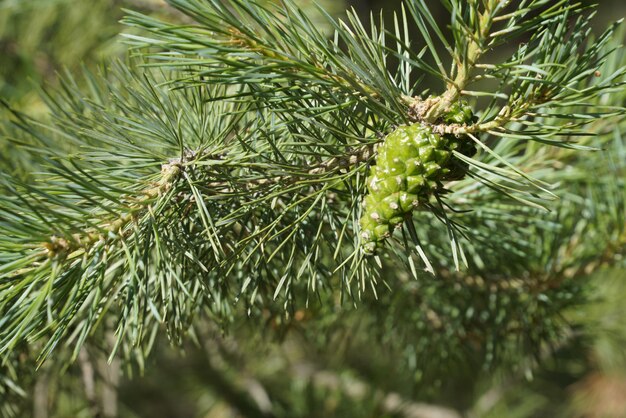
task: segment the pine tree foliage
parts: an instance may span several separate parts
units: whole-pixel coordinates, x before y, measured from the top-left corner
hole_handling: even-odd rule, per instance
[[[524,2],[515,10],[506,2],[467,3],[445,2],[451,13],[453,43],[442,33],[423,2],[409,2],[391,33],[374,25],[368,33],[353,14],[347,23],[334,21],[335,37],[333,42],[320,35],[295,6],[287,1],[280,9],[269,9],[253,2],[221,2],[173,1],[174,5],[197,20],[200,24],[189,27],[172,26],[137,15],[127,19],[127,23],[153,30],[158,37],[152,40],[138,39],[136,43],[142,46],[151,45],[166,50],[152,54],[152,58],[169,66],[193,65],[183,82],[244,85],[247,91],[237,93],[237,97],[250,96],[262,106],[270,108],[301,141],[298,146],[314,145],[319,137],[329,133],[340,141],[351,137],[351,148],[371,146],[400,124],[415,122],[433,125],[435,133],[468,134],[485,155],[484,161],[456,154],[457,158],[473,167],[473,177],[524,203],[537,204],[536,193],[550,194],[546,184],[534,180],[510,163],[507,153],[518,155],[530,140],[561,146],[576,146],[572,139],[584,133],[581,127],[590,121],[590,116],[563,109],[563,105],[584,107],[587,100],[620,87],[622,70],[605,75],[595,83],[587,83],[609,51],[602,49],[610,37],[611,29],[589,45],[588,10],[568,2]],[[444,111],[461,96],[492,97],[477,122],[467,127],[442,122]],[[460,242],[465,234],[449,218],[445,203],[438,202],[429,209],[446,224],[457,269],[464,256]],[[510,59],[502,63],[481,62],[480,57],[521,36],[531,36]],[[420,96],[419,86],[423,76],[412,79],[411,72],[416,70],[440,79],[447,88],[440,96]],[[422,48],[412,46],[407,27],[412,24],[419,28],[427,44]],[[422,253],[418,235],[407,224],[405,247],[416,247]],[[498,151],[485,139],[478,138],[483,133],[490,134],[491,142],[508,144],[509,149]],[[470,90],[480,80],[491,80],[488,91]],[[615,109],[598,107],[593,112],[610,115]],[[451,56],[448,62],[439,58],[441,48]],[[561,123],[545,123],[559,117]],[[428,58],[438,63],[433,68]],[[317,153],[328,151],[319,147]]]
[[[515,352],[538,356],[545,344],[556,344],[570,335],[561,313],[585,300],[584,275],[616,260],[625,243],[623,108],[625,62],[616,45],[615,25],[595,39],[588,24],[593,11],[568,1],[443,1],[452,18],[449,29],[439,27],[422,0],[407,1],[390,30],[377,23],[366,29],[352,13],[345,22],[328,19],[335,32],[330,40],[289,0],[276,7],[238,0],[170,0],[172,4],[196,23],[173,24],[130,11],[125,22],[147,33],[127,36],[139,56],[99,73],[86,72],[79,83],[68,75],[59,87],[45,93],[52,123],[41,123],[7,107],[12,116],[3,139],[27,151],[41,170],[25,179],[5,173],[0,203],[0,354],[5,364],[15,364],[15,354],[24,344],[40,349],[39,362],[67,345],[75,360],[86,341],[110,329],[116,335],[113,354],[143,362],[163,327],[172,342],[198,338],[196,327],[202,317],[223,325],[245,315],[290,323],[295,310],[305,308],[327,320],[337,314],[337,333],[348,333],[353,319],[369,325],[404,358],[412,373],[429,383],[441,364],[502,364]],[[403,125],[425,125],[436,134],[463,137],[479,150],[475,156],[452,150],[456,163],[469,167],[465,178],[438,184],[435,191],[372,257],[364,253],[359,223],[368,189],[367,179],[386,137]],[[476,121],[451,124],[445,113],[462,99],[472,102]],[[499,47],[520,43],[511,58],[494,60]],[[346,300],[365,308],[369,314],[341,313]],[[441,81],[441,93],[425,88],[429,77]],[[409,39],[409,27],[417,27],[422,39]],[[324,335],[313,325],[306,332]]]
[[[76,101],[79,94],[69,79],[49,99],[56,125],[42,132],[30,131],[39,141],[40,156],[48,165],[46,173],[39,176],[41,187],[17,182],[6,187],[14,192],[4,199],[2,207],[7,236],[4,270],[10,273],[4,285],[8,311],[17,314],[3,316],[4,330],[13,327],[21,334],[25,326],[48,320],[38,311],[52,309],[58,312],[58,329],[62,334],[71,328],[80,342],[86,337],[112,298],[126,301],[125,315],[134,316],[129,326],[145,327],[143,316],[159,320],[157,298],[167,304],[174,302],[173,294],[180,292],[191,299],[181,299],[182,306],[172,306],[181,325],[189,322],[187,318],[201,304],[192,296],[204,297],[199,284],[180,276],[188,274],[181,266],[189,262],[206,271],[206,250],[219,246],[212,218],[216,215],[210,203],[201,199],[196,184],[208,187],[202,179],[186,175],[181,178],[181,168],[190,161],[203,160],[203,165],[219,167],[222,148],[230,140],[244,144],[244,139],[234,136],[232,127],[241,119],[223,103],[204,105],[210,94],[202,89],[179,91],[172,95],[155,89],[156,79],[132,74],[119,65],[115,71],[119,79],[100,86],[94,77],[91,81],[92,98]],[[71,142],[78,153],[61,156],[54,154],[54,141]],[[187,186],[189,195],[179,195],[173,186],[180,179]],[[169,229],[182,219],[189,219],[188,230]],[[149,289],[151,303],[144,305],[134,296],[143,294]],[[10,294],[35,297],[31,303],[24,304]],[[142,278],[152,276],[159,281],[149,285]],[[22,245],[29,249],[27,257],[17,251]],[[20,340],[4,340],[7,349]],[[22,206],[29,207],[28,217],[23,215]],[[200,218],[183,216],[187,210]],[[144,339],[144,332],[138,329],[137,338]],[[118,269],[130,275],[125,280]],[[58,342],[52,337],[49,348]],[[22,129],[35,129],[26,123]],[[215,201],[212,206],[219,207],[221,202]],[[225,179],[219,174],[216,183]],[[54,137],[61,128],[60,137]]]

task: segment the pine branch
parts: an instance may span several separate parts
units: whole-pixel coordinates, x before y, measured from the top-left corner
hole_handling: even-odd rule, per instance
[[[227,83],[245,87],[245,95],[284,121],[291,134],[317,138],[330,130],[339,142],[347,138],[366,143],[379,142],[370,133],[383,136],[402,123],[416,122],[438,134],[461,137],[460,142],[472,141],[486,157],[488,164],[455,151],[454,157],[474,170],[470,175],[506,196],[532,206],[546,206],[535,197],[541,192],[544,201],[553,197],[547,183],[534,179],[493,148],[493,139],[522,140],[563,147],[584,148],[576,143],[594,118],[607,118],[624,113],[622,107],[595,105],[591,111],[589,100],[620,90],[626,69],[620,66],[597,82],[599,68],[612,51],[608,45],[616,26],[610,28],[596,40],[592,42],[586,7],[568,2],[528,1],[513,5],[506,1],[464,2],[445,3],[451,13],[453,48],[422,1],[408,2],[409,15],[396,16],[395,31],[387,31],[382,24],[373,24],[368,32],[354,15],[349,15],[347,23],[328,20],[336,29],[336,37],[331,42],[314,29],[289,0],[280,9],[268,9],[253,2],[180,0],[171,3],[198,21],[197,25],[186,27],[174,26],[134,13],[125,20],[127,24],[152,31],[153,38],[129,38],[135,47],[154,47],[147,55],[158,66],[193,65],[189,77],[177,81],[189,85]],[[484,96],[493,98],[475,122],[455,123],[443,115],[461,98]],[[449,219],[444,187],[433,193],[433,203],[422,202],[420,207],[432,212],[447,228],[451,246],[456,248],[463,233]],[[425,98],[417,96],[416,85],[407,84],[412,69],[422,70],[445,82],[446,90],[439,95]],[[483,63],[493,49],[528,35],[531,41],[522,44],[511,58],[503,63]],[[411,18],[425,40],[425,48],[416,54],[406,33]],[[492,80],[498,83],[485,90],[468,90],[478,80]],[[441,47],[450,55],[451,73],[445,71],[446,64],[439,54]],[[429,266],[418,239],[412,238],[424,263]],[[436,64],[436,68],[427,65],[426,51]],[[388,70],[398,63],[396,74]],[[415,238],[408,226],[405,233]]]
[[[621,122],[624,60],[612,62],[614,27],[592,42],[584,8],[564,2],[528,1],[518,13],[506,2],[447,2],[453,21],[454,49],[421,1],[406,6],[427,44],[417,53],[408,38],[409,16],[401,15],[392,33],[376,23],[368,30],[351,14],[347,23],[331,21],[338,35],[330,41],[288,0],[279,10],[239,0],[176,0],[171,3],[198,22],[193,25],[171,25],[132,12],[126,22],[151,30],[153,38],[132,38],[137,45],[154,47],[146,72],[137,71],[135,62],[115,65],[110,74],[85,75],[86,92],[69,75],[46,97],[52,123],[41,123],[14,111],[6,139],[27,152],[41,171],[25,179],[4,175],[0,230],[0,353],[3,357],[21,343],[47,338],[40,360],[47,359],[59,344],[73,345],[75,357],[83,344],[110,317],[116,334],[114,353],[147,347],[162,326],[176,344],[192,331],[196,318],[204,314],[225,324],[238,314],[258,315],[265,306],[281,302],[286,315],[329,292],[354,301],[387,285],[382,274],[391,266],[425,283],[421,267],[437,275],[465,266],[479,277],[553,277],[581,271],[603,257],[606,229],[616,233],[623,227],[621,162],[606,170],[598,156],[588,166],[574,150],[612,147],[622,162],[621,137],[607,135],[601,124]],[[461,169],[458,174],[439,177],[386,236],[379,254],[369,258],[363,252],[363,201],[372,195],[372,172],[397,161],[381,161],[381,150],[402,129],[416,129],[440,145],[422,149],[447,158],[437,170]],[[439,97],[419,98],[411,69],[434,74],[447,88]],[[534,33],[507,62],[494,64],[484,62],[493,48],[528,33]],[[552,308],[533,298],[527,304],[535,316],[553,315],[573,299],[564,298]],[[474,117],[458,100],[483,94],[494,99]],[[517,310],[501,328],[503,338],[528,331]],[[555,319],[528,336],[529,345],[549,338],[560,329]],[[468,90],[481,76],[499,84],[483,92]],[[565,279],[531,289],[544,292],[571,285]],[[604,212],[611,212],[593,225],[579,211]],[[437,41],[450,55],[450,63],[440,59]],[[610,254],[621,242],[610,235]],[[461,109],[461,117],[447,113],[453,105]],[[449,313],[462,332],[466,323]],[[556,211],[554,218],[541,211],[548,207]],[[445,294],[452,306],[459,295]],[[597,139],[588,129],[599,128]],[[442,70],[453,63],[451,74]],[[585,246],[577,245],[585,233]]]
[[[58,343],[71,335],[76,341],[75,352],[110,310],[119,317],[117,351],[133,333],[133,346],[147,337],[142,331],[131,333],[127,328],[157,327],[171,316],[172,336],[184,334],[208,298],[216,301],[209,310],[226,320],[232,304],[243,295],[249,295],[248,304],[256,305],[257,292],[284,293],[287,301],[302,279],[313,292],[321,278],[331,276],[351,248],[330,245],[339,232],[352,241],[354,231],[346,228],[346,200],[338,195],[352,196],[353,180],[362,170],[362,162],[370,159],[371,146],[329,145],[325,154],[304,149],[281,127],[265,121],[263,112],[250,119],[244,107],[206,99],[220,93],[202,88],[171,91],[157,88],[153,74],[135,74],[119,66],[113,73],[115,79],[101,85],[94,82],[90,97],[81,95],[72,79],[65,79],[63,89],[47,96],[55,125],[40,125],[15,112],[15,125],[44,145],[31,151],[45,171],[35,176],[46,183],[5,178],[8,195],[2,196],[3,230],[8,238],[0,244],[2,309],[3,314],[2,349],[5,353],[25,338],[50,337],[40,359],[44,360]],[[61,139],[80,150],[67,156],[62,148],[53,146]],[[173,307],[168,299],[183,294],[189,295]],[[337,263],[327,259],[329,252],[335,250]],[[190,280],[199,274],[203,281]],[[346,289],[354,286],[346,280]]]
[[[471,70],[486,51],[491,29],[494,21],[507,5],[508,1],[489,0],[483,3],[483,9],[479,10],[471,3],[467,5],[468,12],[461,9],[459,3],[455,4],[455,12],[458,16],[452,14],[451,19],[467,17],[459,28],[466,40],[460,41],[461,36],[455,36],[457,52],[453,58],[456,66],[454,78],[448,85],[445,92],[432,103],[427,103],[425,113],[418,112],[419,119],[431,123],[439,119],[452,104],[458,101],[471,79]],[[425,14],[427,11],[424,2],[411,3],[413,15],[420,20],[419,13]],[[423,29],[423,33],[427,30]]]

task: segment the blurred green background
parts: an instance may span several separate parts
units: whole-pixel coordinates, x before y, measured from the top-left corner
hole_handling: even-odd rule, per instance
[[[567,313],[575,322],[597,321],[607,326],[589,340],[589,335],[573,336],[568,347],[557,348],[557,358],[544,359],[534,375],[485,370],[472,364],[461,370],[453,361],[439,369],[440,379],[424,381],[394,360],[404,355],[399,347],[371,336],[370,330],[384,314],[371,315],[363,310],[344,313],[338,306],[326,306],[314,322],[305,311],[297,313],[297,321],[286,326],[268,312],[267,326],[261,330],[243,321],[226,337],[214,325],[204,324],[195,344],[190,341],[182,351],[170,348],[165,338],[157,340],[153,354],[143,373],[137,367],[128,370],[116,362],[106,364],[106,347],[89,347],[73,368],[62,369],[52,362],[33,374],[33,359],[26,356],[17,359],[18,368],[7,372],[20,378],[24,391],[15,396],[0,393],[0,416],[69,417],[116,416],[131,417],[203,417],[207,418],[256,416],[270,400],[265,388],[270,388],[275,417],[419,417],[423,418],[498,417],[626,417],[626,330],[624,325],[626,289],[623,270],[602,270],[597,275],[596,303],[589,304],[584,310]],[[125,29],[118,22],[125,7],[172,19],[180,17],[161,0],[0,0],[0,97],[26,113],[45,118],[45,107],[40,97],[40,85],[57,83],[59,72],[78,72],[82,66],[96,68],[117,57],[124,60],[125,48],[116,35]],[[319,2],[333,14],[340,17],[347,6],[354,7],[365,21],[383,7],[386,19],[391,19],[391,11],[399,9],[399,0],[325,0]],[[626,16],[626,3],[622,0],[601,0],[596,21],[598,32],[610,21]],[[20,158],[4,143],[0,145],[0,172],[14,172],[18,164],[25,170],[29,162]],[[432,8],[443,24],[447,24],[445,10],[432,0]],[[299,0],[303,8],[315,13],[312,0]]]

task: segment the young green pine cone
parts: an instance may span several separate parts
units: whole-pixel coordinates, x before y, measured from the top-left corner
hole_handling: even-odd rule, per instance
[[[363,249],[366,254],[373,254],[381,242],[392,234],[393,229],[400,226],[408,214],[422,202],[427,201],[442,181],[462,179],[467,170],[467,165],[451,155],[453,150],[469,156],[475,155],[476,149],[470,138],[449,134],[443,135],[435,134],[429,126],[418,123],[407,126],[401,126],[388,135],[378,150],[376,165],[372,167],[367,182],[368,194],[364,201],[365,210],[360,222]],[[471,109],[466,103],[455,103],[439,121],[444,124],[466,124],[474,121]]]

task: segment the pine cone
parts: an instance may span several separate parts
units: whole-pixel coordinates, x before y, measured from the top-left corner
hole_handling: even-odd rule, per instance
[[[456,150],[467,156],[475,155],[476,150],[472,141],[466,137],[457,137],[451,134],[441,135],[434,133],[429,126],[418,123],[407,126],[401,126],[388,135],[378,150],[376,165],[372,167],[367,183],[369,192],[364,201],[365,210],[360,222],[364,253],[373,254],[381,241],[390,236],[394,228],[401,226],[404,219],[413,209],[429,199],[442,181],[462,179],[467,171],[467,164],[460,161],[452,155],[452,151]],[[446,124],[465,124],[474,121],[471,109],[467,104],[457,103],[442,117],[440,122]]]

